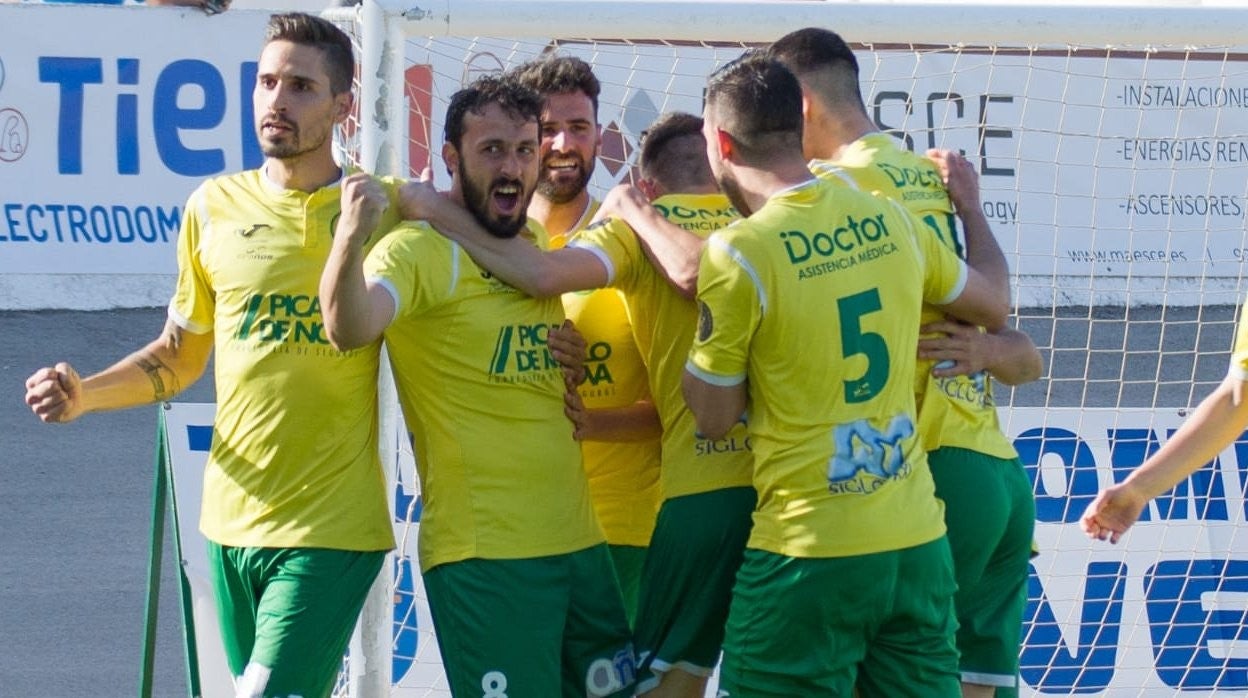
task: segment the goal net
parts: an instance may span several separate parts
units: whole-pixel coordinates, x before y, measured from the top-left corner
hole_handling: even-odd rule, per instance
[[[373,171],[413,176],[430,165],[440,189],[450,184],[440,158],[442,119],[450,95],[480,74],[501,71],[552,50],[589,60],[602,84],[599,118],[604,143],[590,187],[597,197],[632,174],[640,134],[658,114],[672,109],[700,113],[703,84],[714,67],[804,25],[832,28],[853,44],[861,62],[863,98],[876,125],[918,151],[932,146],[961,149],[978,168],[984,209],[1013,270],[1014,324],[1031,336],[1046,358],[1045,376],[1034,384],[996,392],[1003,423],[1034,483],[1038,519],[1021,653],[1022,695],[1241,695],[1248,690],[1248,536],[1244,532],[1248,433],[1194,476],[1149,506],[1143,519],[1117,547],[1086,540],[1076,521],[1099,487],[1120,480],[1171,435],[1191,408],[1225,375],[1242,285],[1248,177],[1248,8],[1146,2],[1096,6],[885,2],[624,2],[448,0],[399,9],[367,2],[359,9],[330,11],[360,42],[360,114],[342,140],[350,157]],[[395,472],[395,522],[402,541],[388,586],[371,602],[340,695],[448,696],[419,577],[415,545],[421,503],[409,446],[392,405],[387,453]]]

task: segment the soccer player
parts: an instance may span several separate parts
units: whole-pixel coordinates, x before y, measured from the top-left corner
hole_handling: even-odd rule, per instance
[[[724,644],[721,697],[847,695],[856,687],[861,696],[956,696],[960,693],[953,598],[956,587],[942,513],[916,430],[915,353],[922,302],[935,302],[957,317],[992,328],[1003,326],[1009,307],[996,282],[968,266],[894,202],[813,177],[802,154],[802,92],[796,78],[776,60],[755,51],[718,70],[708,82],[704,114],[708,156],[721,188],[747,218],[708,239],[698,277],[699,325],[686,368],[684,394],[702,432],[713,439],[746,418],[755,453],[754,480],[759,499],[750,541],[738,576]]]
[[[548,333],[565,319],[558,299],[536,301],[479,268],[459,247],[422,222],[398,226],[368,253],[365,234],[337,235],[320,284],[327,330],[334,345],[346,350],[370,345],[384,335],[393,363],[401,406],[413,436],[424,503],[419,544],[422,571],[446,672],[455,696],[631,696],[634,670],[628,623],[602,532],[594,516],[578,447],[564,413],[563,373],[546,345]],[[453,96],[447,110],[443,158],[452,174],[451,195],[492,235],[515,239],[529,225],[526,212],[538,175],[539,95],[512,80],[483,77]]]
[[[945,318],[942,309],[928,305],[924,310],[918,383],[919,431],[926,450],[938,497],[945,502],[945,518],[957,576],[958,641],[964,696],[992,696],[996,688],[1017,689],[1019,650],[1036,511],[1031,486],[1016,451],[1001,429],[992,392],[992,378],[1013,386],[1039,378],[1043,361],[1028,335],[1008,327],[992,333]],[[976,239],[991,240],[991,233],[980,206],[978,186],[944,189],[946,166],[903,149],[895,137],[877,130],[861,99],[857,58],[838,34],[819,27],[792,32],[770,45],[769,52],[795,73],[802,87],[804,115],[803,147],[812,171],[822,177],[849,177],[859,188],[893,198],[921,218],[926,228],[966,260],[969,250],[992,253],[991,260],[970,260],[981,271],[986,263],[1005,266],[996,245],[975,245]],[[967,240],[959,233],[958,217],[964,222]]]
[[[333,235],[377,241],[398,219],[396,183],[344,172],[332,159],[332,130],[351,113],[354,64],[350,39],[332,24],[306,14],[278,14],[270,18],[253,93],[257,137],[266,158],[260,169],[208,180],[188,198],[177,247],[179,273],[165,331],[160,338],[101,372],[83,379],[65,362],[40,370],[28,379],[26,401],[44,422],[67,422],[87,413],[168,400],[201,376],[214,349],[217,402],[213,439],[204,477],[201,529],[208,540],[212,580],[226,656],[240,696],[328,696],[363,601],[394,541],[378,450],[377,385],[379,342],[367,343],[352,351],[335,351],[326,337],[316,290]]]
[[[699,435],[680,391],[680,380],[698,316],[692,299],[680,294],[649,261],[633,231],[618,218],[593,226],[579,234],[570,247],[545,254],[510,241],[492,240],[433,196],[426,205],[412,204],[449,236],[461,242],[479,262],[505,280],[538,297],[608,284],[622,291],[649,372],[650,384],[663,423],[662,504],[644,567],[635,636],[639,657],[639,693],[660,696],[701,696],[720,651],[733,581],[743,553],[756,498],[750,483],[752,459],[743,424],[714,440]],[[639,187],[617,187],[610,198],[637,219],[652,216],[671,221],[698,241],[738,217],[710,174],[700,118],[686,114],[666,114],[649,128],[641,146]],[[674,252],[687,261],[687,250]],[[652,206],[641,194],[654,198]]]
[[[1148,502],[1171,489],[1215,458],[1248,428],[1248,401],[1243,399],[1248,373],[1248,302],[1242,305],[1228,374],[1217,388],[1202,401],[1191,415],[1160,449],[1150,456],[1122,482],[1101,490],[1082,515],[1080,525],[1089,537],[1114,543],[1137,521]]]
[[[659,498],[660,422],[648,388],[646,371],[623,300],[615,289],[602,289],[584,293],[568,293],[563,298],[565,312],[589,346],[584,380],[578,392],[585,409],[577,413],[583,461],[587,473],[595,512],[605,532],[631,624],[635,617],[643,563],[654,526]],[[600,84],[588,63],[570,55],[548,54],[515,68],[511,76],[543,97],[538,188],[528,208],[528,215],[548,231],[552,248],[561,248],[585,228],[599,206],[587,189],[601,145],[601,128],[597,119]]]

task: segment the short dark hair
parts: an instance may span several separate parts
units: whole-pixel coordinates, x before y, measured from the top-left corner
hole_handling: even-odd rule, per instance
[[[355,61],[351,39],[340,29],[332,23],[322,18],[304,13],[293,12],[276,14],[270,16],[265,35],[265,45],[274,41],[285,41],[313,47],[321,51],[329,78],[331,93],[335,95],[350,91],[355,72]]]
[[[684,112],[666,112],[658,117],[641,135],[641,150],[638,163],[643,177],[654,179],[669,191],[679,191],[705,185],[714,185],[715,181],[706,158],[703,118]]]
[[[548,95],[581,92],[590,98],[595,118],[597,118],[601,85],[588,62],[573,56],[548,53],[514,68],[511,72],[515,80],[539,93],[544,100]]]
[[[460,151],[464,132],[464,117],[469,112],[480,115],[488,104],[497,104],[510,116],[539,124],[542,103],[539,95],[531,89],[505,76],[495,75],[485,75],[453,94],[447,109],[444,131],[444,140]]]
[[[767,52],[786,66],[809,88],[815,89],[823,100],[833,107],[846,102],[864,108],[859,85],[860,71],[857,59],[849,45],[836,32],[816,27],[808,27],[787,34],[768,47]]]
[[[743,158],[750,162],[765,162],[794,148],[800,153],[803,123],[801,84],[789,69],[763,51],[751,50],[715,71],[708,80],[705,99],[708,111],[713,111],[718,127],[729,134]]]

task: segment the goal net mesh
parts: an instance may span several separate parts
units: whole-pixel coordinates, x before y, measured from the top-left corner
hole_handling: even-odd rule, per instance
[[[1077,519],[1098,488],[1121,479],[1170,436],[1186,414],[1226,373],[1242,283],[1248,182],[1248,44],[1194,45],[1190,36],[1144,41],[1115,33],[1124,25],[1105,24],[1101,39],[1074,44],[1040,21],[1035,40],[995,39],[987,29],[959,37],[959,21],[949,19],[945,43],[896,41],[898,19],[884,3],[878,11],[893,19],[884,39],[871,32],[874,25],[840,26],[834,11],[821,24],[842,33],[860,57],[863,99],[875,124],[918,152],[933,146],[962,150],[979,171],[983,206],[1013,271],[1014,325],[1031,336],[1045,358],[1044,376],[1033,384],[995,391],[1003,422],[1034,484],[1037,503],[1036,543],[1021,647],[1021,695],[1227,695],[1248,690],[1248,542],[1243,534],[1248,434],[1181,486],[1150,505],[1141,521],[1118,546],[1088,541],[1078,529]],[[599,114],[604,140],[590,186],[596,198],[633,175],[640,134],[659,114],[673,109],[700,114],[703,84],[712,70],[759,42],[709,5],[688,17],[689,3],[655,3],[650,29],[629,39],[532,35],[509,39],[460,34],[425,37],[406,23],[402,43],[401,86],[383,76],[362,79],[360,102],[401,93],[400,122],[384,127],[397,138],[392,170],[411,177],[430,167],[440,190],[450,183],[440,155],[443,114],[450,95],[481,74],[499,72],[553,50],[591,62],[602,85]],[[396,468],[396,529],[401,537],[384,629],[393,638],[387,658],[393,696],[448,695],[415,560],[420,501],[409,441],[394,437],[388,456]],[[361,137],[380,122],[375,114],[347,126],[340,139],[349,157],[360,159]],[[675,23],[694,24],[702,38],[668,38]],[[915,32],[931,37],[932,27],[916,24]],[[500,14],[523,4],[496,3]],[[347,25],[361,41],[361,21]],[[346,670],[339,695],[350,693]]]

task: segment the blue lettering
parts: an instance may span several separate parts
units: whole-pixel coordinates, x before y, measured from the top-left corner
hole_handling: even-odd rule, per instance
[[[225,164],[223,151],[219,148],[198,150],[187,148],[182,142],[180,134],[181,130],[209,130],[219,125],[224,117],[226,102],[224,82],[216,69],[208,62],[187,59],[173,62],[161,72],[156,83],[153,99],[153,120],[157,150],[166,166],[176,173],[188,176],[203,176],[223,171]],[[203,91],[203,105],[196,109],[181,108],[178,104],[178,94],[185,85],[196,85]]]
[[[1169,687],[1186,690],[1232,690],[1241,694],[1248,686],[1248,658],[1231,656],[1231,646],[1248,640],[1248,607],[1241,600],[1237,608],[1204,610],[1212,602],[1203,598],[1206,593],[1221,592],[1240,595],[1248,593],[1248,560],[1173,560],[1159,562],[1146,572],[1143,582],[1149,626],[1158,677]]]
[[[180,227],[180,209],[176,207],[167,212],[161,207],[157,207],[157,217],[160,228],[159,232],[162,241],[166,243],[169,239],[168,233],[172,232],[176,234]]]
[[[28,232],[33,239],[38,242],[46,242],[48,235],[47,229],[38,227],[34,223],[32,213],[37,212],[43,214],[43,208],[37,205],[29,205],[26,216]]]
[[[1155,499],[1160,520],[1185,520],[1191,518],[1188,511],[1189,498],[1194,502],[1194,517],[1199,520],[1229,520],[1226,504],[1224,487],[1218,473],[1221,461],[1216,458],[1172,489]],[[1120,482],[1161,447],[1155,433],[1152,429],[1108,429],[1107,434],[1110,446],[1111,463],[1114,482]],[[1150,510],[1146,507],[1140,517],[1140,521],[1152,520]],[[1173,436],[1174,430],[1169,430],[1167,438]]]
[[[18,204],[9,203],[4,205],[5,218],[10,237],[0,237],[0,240],[8,240],[15,232],[19,222],[14,215],[20,207]],[[28,211],[28,222],[29,220],[29,209]]]
[[[116,128],[118,174],[138,174],[140,170],[139,162],[138,111],[138,97],[134,94],[118,95]],[[123,58],[117,60],[118,76],[118,83],[122,85],[139,85],[139,60],[134,58]]]
[[[60,103],[58,121],[58,173],[63,174],[82,174],[82,125],[85,85],[103,83],[102,60],[94,58],[39,57],[39,82],[59,84],[60,90]]]
[[[1095,459],[1089,447],[1075,434],[1065,429],[1053,427],[1032,428],[1021,433],[1014,441],[1014,445],[1030,479],[1036,496],[1037,521],[1059,523],[1075,523],[1098,492],[1098,484]],[[1047,493],[1040,477],[1040,465],[1045,455],[1059,459],[1065,482],[1065,492]]]
[[[8,204],[5,206],[6,216],[6,220],[8,223],[10,235],[8,239],[14,241],[26,241],[28,238],[20,233],[18,223],[20,222],[12,216],[10,209],[15,209],[19,206],[15,204]]]
[[[1237,466],[1237,488],[1240,493],[1248,494],[1248,461],[1248,431],[1244,431],[1234,443],[1234,451],[1236,456]],[[1244,504],[1245,513],[1248,514],[1248,497],[1245,497]]]
[[[80,206],[74,205],[68,205],[66,209],[72,240],[77,243],[79,234],[81,233],[83,240],[89,242],[90,238],[86,229],[87,214],[85,209]]]
[[[184,142],[185,131],[215,129],[222,125],[230,105],[222,73],[209,62],[185,59],[169,63],[157,75],[151,94],[151,122],[157,153],[164,165],[177,174],[188,176],[204,176],[225,170],[225,157],[223,148],[190,148]],[[105,83],[102,58],[43,56],[39,58],[39,81],[57,86],[60,100],[58,123],[58,173],[63,174],[82,174],[84,154],[83,122],[86,110],[86,86]],[[116,85],[118,89],[115,98],[116,173],[126,175],[141,174],[140,104],[141,62],[139,58],[116,58]],[[244,169],[258,167],[264,160],[254,128],[253,90],[258,68],[256,61],[240,63],[238,77],[239,95],[239,142]],[[184,89],[188,87],[194,107],[179,105]],[[100,111],[92,105],[93,117]]]
[[[188,447],[191,452],[209,452],[212,440],[213,430],[212,426],[198,425],[187,425],[187,431]]]
[[[1116,562],[1093,562],[1088,565],[1077,647],[1069,648],[1063,640],[1060,626],[1045,594],[1034,566],[1029,565],[1028,607],[1024,617],[1024,635],[1026,639],[1020,658],[1020,672],[1026,683],[1042,692],[1067,695],[1099,692],[1108,688],[1113,678],[1121,620],[1127,568],[1125,564]]]
[[[113,233],[110,224],[108,212],[104,207],[96,205],[90,209],[90,220],[95,239],[99,242],[107,242],[111,241]]]
[[[135,238],[134,223],[127,207],[114,205],[112,208],[112,223],[116,233],[117,242],[122,243],[129,243],[133,242]]]
[[[258,141],[255,124],[254,109],[254,91],[258,69],[258,63],[253,61],[243,63],[240,67],[240,85],[241,107],[239,112],[241,119],[241,138],[243,162],[243,169],[252,169],[257,168],[263,163],[264,157]]]

